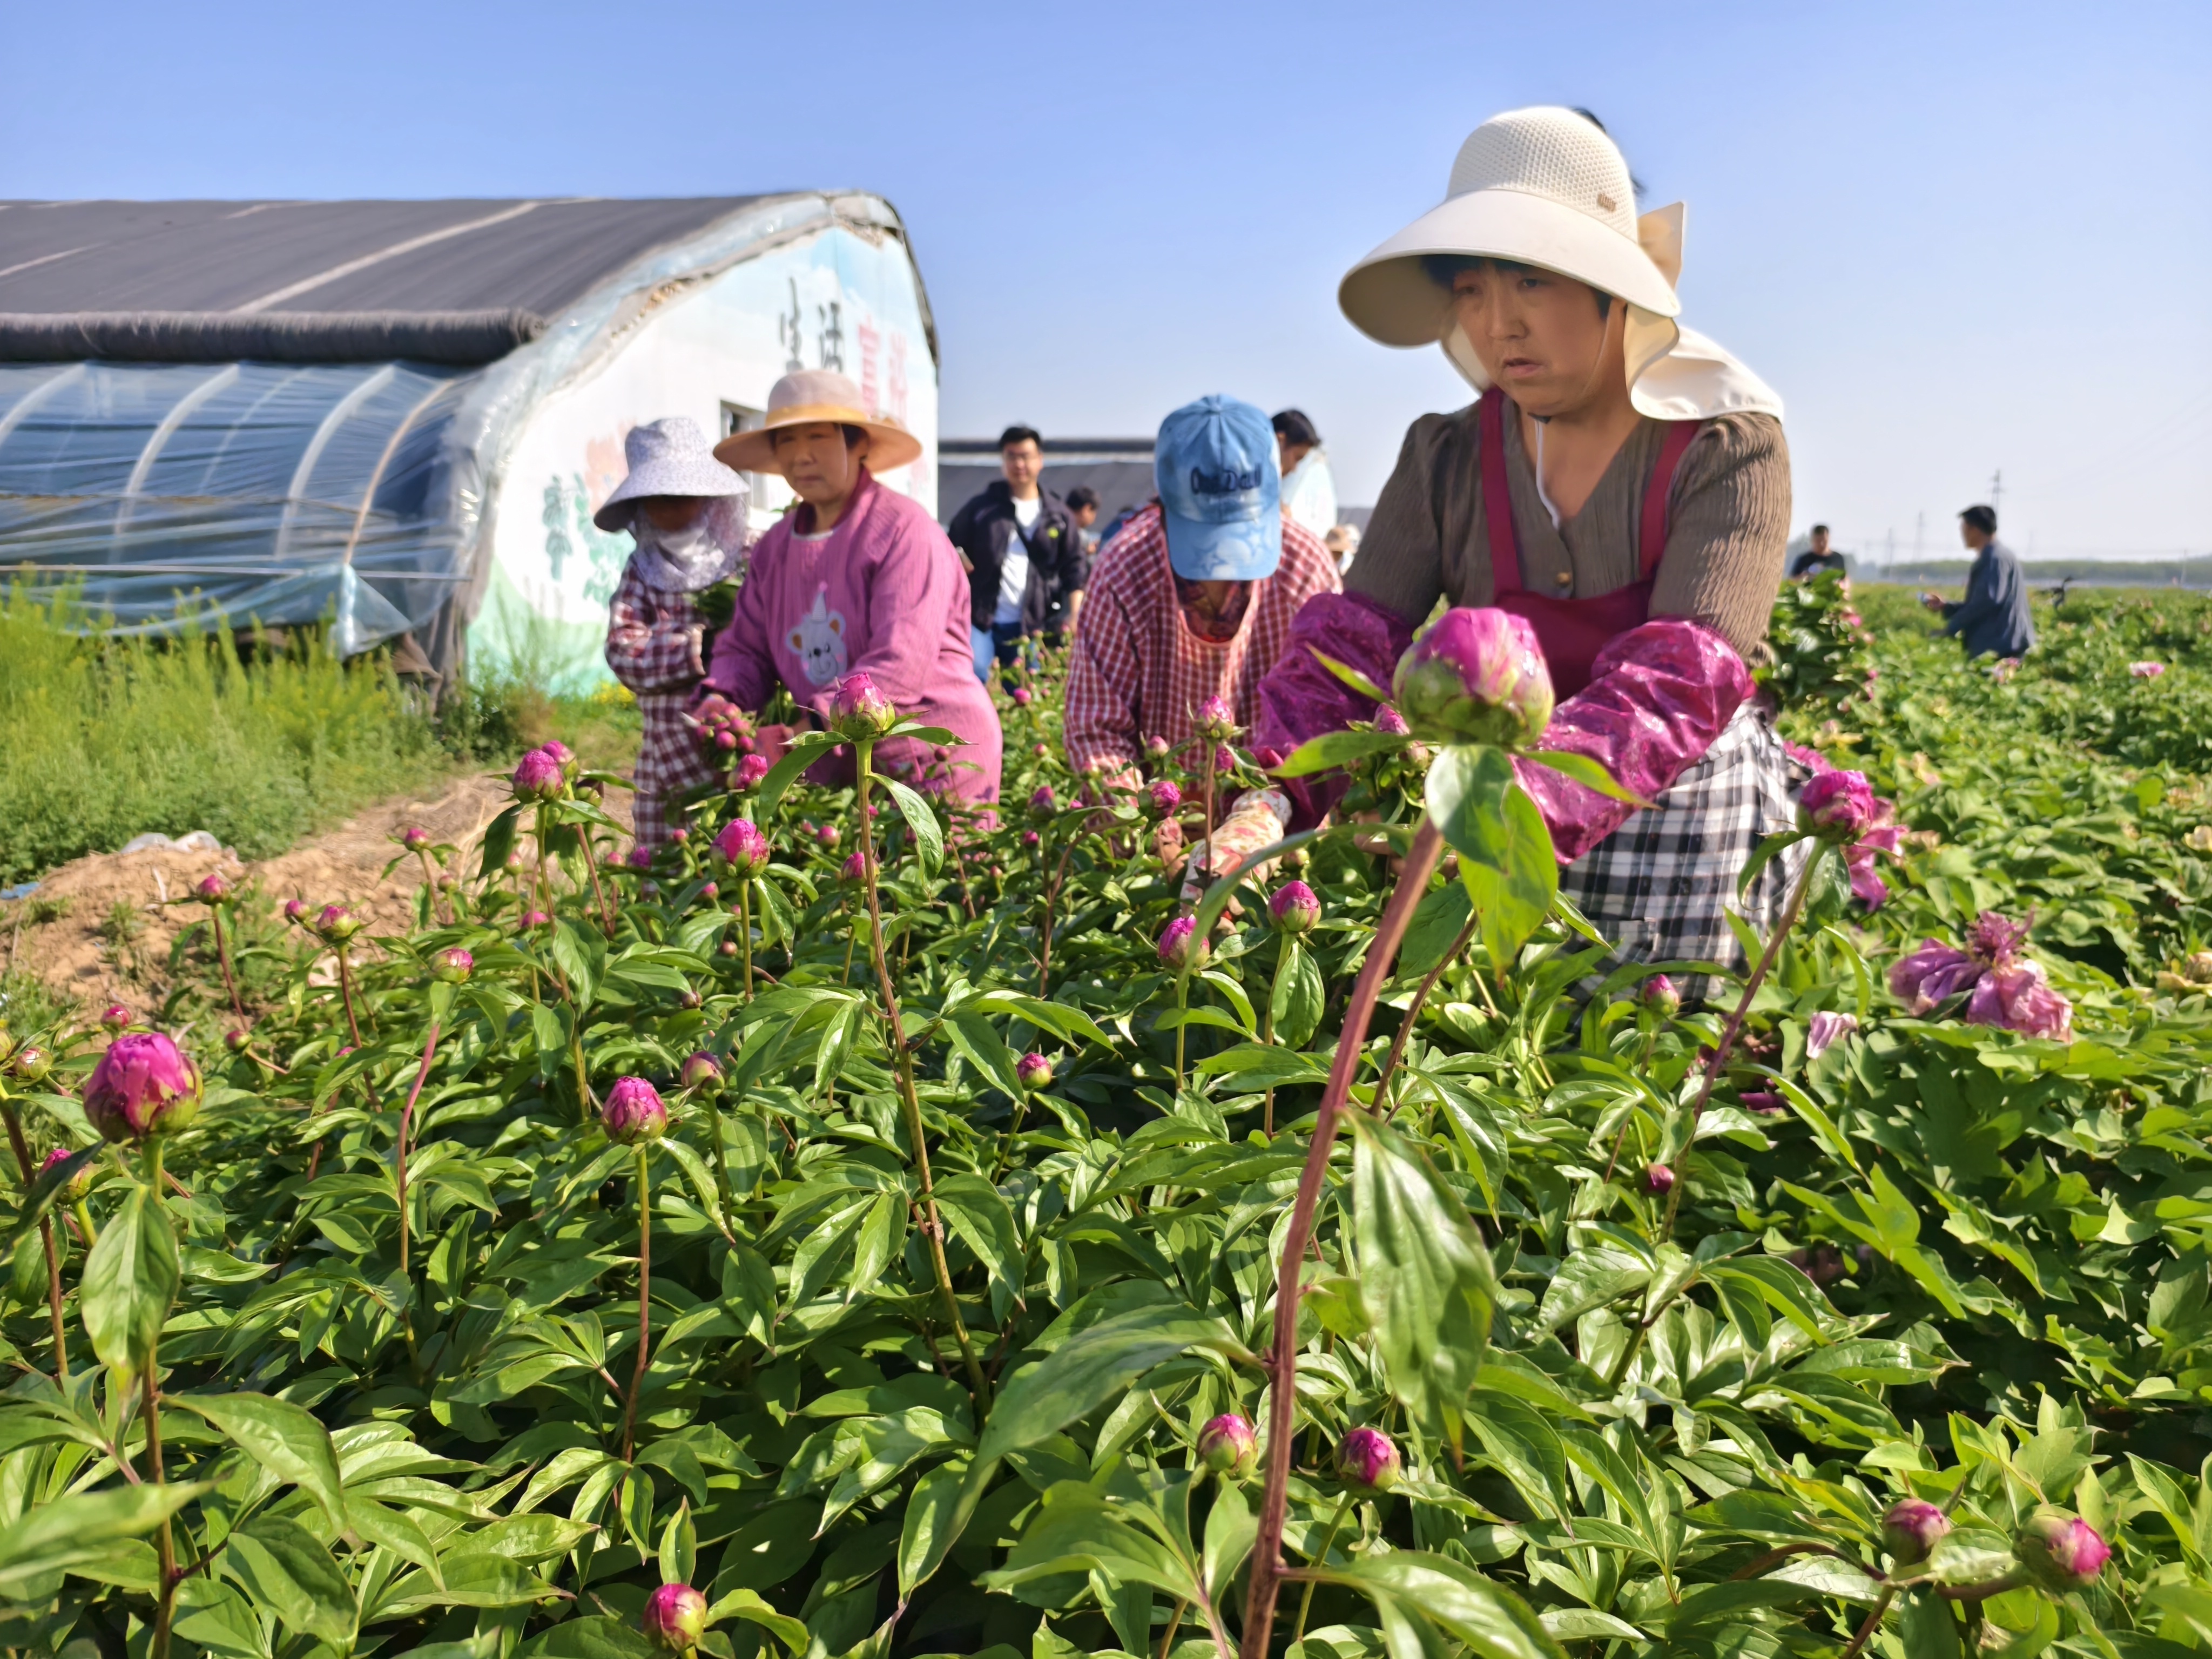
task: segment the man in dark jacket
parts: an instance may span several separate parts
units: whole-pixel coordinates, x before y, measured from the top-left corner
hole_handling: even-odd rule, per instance
[[[1001,434],[1002,478],[962,506],[947,531],[969,572],[972,630],[979,677],[988,678],[992,662],[1012,664],[1022,638],[1073,626],[1088,568],[1080,536],[1063,501],[1037,482],[1042,465],[1041,440],[1034,428],[1014,425]]]
[[[1996,517],[1993,507],[1976,504],[1960,514],[1962,541],[1976,553],[1962,602],[1948,603],[1933,594],[1923,596],[1923,603],[1945,618],[1944,634],[1960,637],[1970,658],[1984,654],[2017,659],[2033,646],[2035,639],[2024,574],[2015,556],[1996,540]]]

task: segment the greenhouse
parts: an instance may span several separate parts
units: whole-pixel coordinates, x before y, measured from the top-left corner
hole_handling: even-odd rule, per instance
[[[933,502],[937,350],[926,296],[895,210],[872,195],[799,193],[678,201],[9,204],[0,207],[0,561],[40,597],[76,592],[88,614],[119,630],[168,630],[186,615],[233,628],[329,622],[341,653],[402,641],[427,667],[450,673],[466,648],[493,664],[520,658],[561,682],[591,680],[604,609],[627,547],[592,526],[590,512],[621,479],[622,435],[634,424],[681,412],[725,433],[758,416],[774,379],[793,367],[845,368],[879,410],[899,416],[925,440],[924,459],[887,481]],[[778,486],[763,480],[755,507],[771,514]]]

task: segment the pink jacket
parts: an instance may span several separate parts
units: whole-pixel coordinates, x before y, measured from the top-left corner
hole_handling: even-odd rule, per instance
[[[995,709],[975,672],[969,633],[969,582],[950,540],[921,505],[864,476],[836,528],[818,542],[799,533],[813,523],[811,509],[802,505],[757,542],[731,622],[717,636],[705,684],[750,711],[762,708],[780,683],[823,725],[834,683],[848,672],[865,671],[904,714],[955,731],[967,744],[951,751],[950,770],[910,740],[884,744],[877,752],[881,769],[922,782],[933,781],[972,801],[995,801],[1000,784],[1002,738]],[[830,786],[852,780],[851,756],[842,751],[809,771],[810,780]]]

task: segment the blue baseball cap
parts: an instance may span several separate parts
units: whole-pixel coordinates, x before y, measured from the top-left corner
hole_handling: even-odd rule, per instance
[[[1280,475],[1276,441],[1269,417],[1255,405],[1213,394],[1176,410],[1161,424],[1156,446],[1155,477],[1163,507],[1171,568],[1188,580],[1255,580],[1273,574],[1281,557]]]

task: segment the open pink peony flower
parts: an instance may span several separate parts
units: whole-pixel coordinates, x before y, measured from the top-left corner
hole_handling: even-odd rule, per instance
[[[1311,930],[1322,917],[1322,904],[1310,885],[1296,878],[1279,886],[1271,896],[1268,905],[1277,924],[1285,933],[1300,934]]]
[[[696,1650],[707,1631],[708,1604],[703,1594],[686,1584],[668,1583],[657,1587],[650,1595],[641,1619],[641,1630],[653,1646],[665,1650],[686,1654]]]
[[[652,1084],[641,1077],[620,1078],[610,1089],[601,1105],[602,1123],[611,1139],[621,1145],[632,1146],[660,1139],[666,1131],[668,1115],[664,1103]]]
[[[118,1036],[100,1060],[84,1087],[83,1109],[87,1120],[106,1139],[113,1142],[139,1141],[152,1134],[172,1133],[186,1127],[197,1115],[203,1094],[199,1070],[168,1036],[155,1031]]]
[[[1807,1057],[1815,1060],[1836,1042],[1856,1030],[1859,1022],[1854,1015],[1824,1011],[1813,1014],[1810,1019],[1807,1042]]]
[[[1865,775],[1855,771],[1832,769],[1819,773],[1806,784],[1799,797],[1799,826],[1832,841],[1851,842],[1876,823],[1877,799]]]
[[[1968,1001],[1965,1017],[1967,1023],[2002,1027],[2033,1037],[2071,1042],[2071,1003],[2050,987],[2039,963],[2020,960],[2007,966],[1990,968],[1981,977]]]
[[[2027,926],[1985,911],[1969,929],[1967,950],[1960,951],[1930,939],[1891,968],[1890,988],[1912,1014],[1923,1014],[1947,999],[1972,988],[1964,1018],[1966,1023],[1996,1026],[2033,1036],[2070,1041],[2072,1005],[2049,986],[2040,966],[2019,957],[2028,934]]]
[[[832,690],[830,702],[830,725],[838,735],[854,743],[880,736],[897,723],[898,713],[891,700],[875,685],[867,673],[855,672],[837,681]]]
[[[1239,1478],[1250,1474],[1256,1465],[1258,1450],[1255,1431],[1249,1419],[1237,1413],[1224,1413],[1208,1420],[1199,1431],[1197,1448],[1201,1462],[1216,1474]]]
[[[732,873],[742,878],[752,876],[768,866],[772,853],[767,839],[750,820],[737,817],[726,825],[714,841],[714,852],[726,863]]]
[[[1548,725],[1554,704],[1554,690],[1535,631],[1526,619],[1494,607],[1450,609],[1417,640],[1398,663],[1392,688],[1394,702],[1415,735],[1435,741],[1523,747],[1534,744]]]
[[[1398,1449],[1387,1434],[1370,1427],[1356,1427],[1348,1431],[1338,1449],[1334,1465],[1340,1479],[1348,1486],[1370,1492],[1386,1490],[1397,1482],[1402,1464]]]

